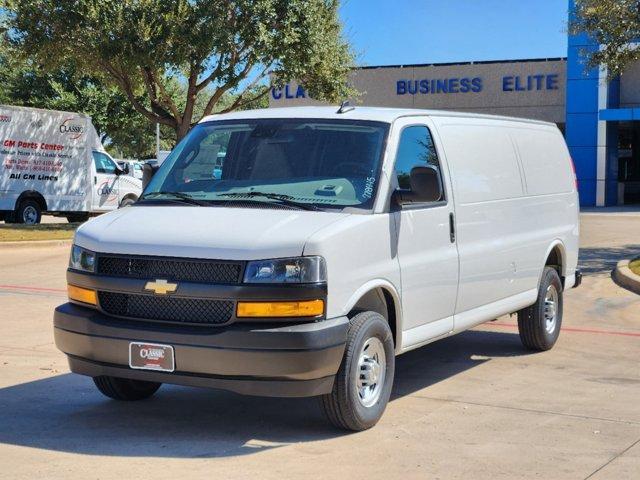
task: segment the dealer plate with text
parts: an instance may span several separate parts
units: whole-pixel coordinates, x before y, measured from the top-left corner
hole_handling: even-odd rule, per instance
[[[129,345],[129,364],[131,368],[136,369],[171,372],[175,371],[174,347],[167,345],[138,342],[131,342]]]

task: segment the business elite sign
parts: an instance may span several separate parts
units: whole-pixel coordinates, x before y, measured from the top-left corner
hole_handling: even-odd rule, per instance
[[[481,75],[472,77],[430,78],[416,79],[399,79],[395,81],[395,94],[400,95],[461,94],[469,94],[480,93],[485,89],[486,81]],[[557,90],[560,88],[559,73],[540,73],[529,75],[506,75],[499,79],[499,89],[505,93],[510,93]],[[283,88],[272,87],[271,92],[272,99],[276,101],[284,99],[305,99],[310,98],[303,86],[286,84]]]

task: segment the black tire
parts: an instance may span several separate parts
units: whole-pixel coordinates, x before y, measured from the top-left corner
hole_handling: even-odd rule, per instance
[[[41,208],[38,202],[34,200],[30,199],[25,200],[21,201],[16,212],[16,219],[17,223],[24,224],[32,225],[39,224],[41,220],[42,212]]]
[[[392,333],[387,322],[383,316],[375,312],[367,311],[358,314],[351,318],[348,333],[344,356],[335,380],[332,392],[320,397],[323,409],[329,421],[338,428],[355,431],[360,431],[373,427],[381,417],[386,407],[392,390],[395,365],[395,354]],[[380,390],[375,403],[370,406],[366,406],[361,402],[356,383],[361,376],[361,371],[358,364],[364,346],[371,338],[377,338],[382,344],[385,356],[384,380],[380,385]]]
[[[123,198],[120,204],[119,208],[123,208],[134,204],[137,200],[134,198],[130,197],[126,197],[124,198]]]
[[[557,341],[561,329],[563,310],[563,292],[562,283],[557,271],[553,268],[549,267],[545,267],[542,275],[537,298],[536,303],[518,312],[518,328],[521,341],[525,347],[531,350],[544,351],[551,349]],[[555,322],[548,321],[549,315],[545,315],[547,307],[546,302],[549,289],[554,289],[557,294],[557,297],[554,302],[555,316],[554,314]]]
[[[92,377],[94,382],[100,392],[106,396],[116,400],[125,401],[135,401],[145,399],[150,397],[161,387],[161,383],[136,380],[107,376]]]
[[[69,223],[82,223],[88,220],[89,218],[89,213],[73,213],[75,214],[70,214],[66,215],[66,217]]]

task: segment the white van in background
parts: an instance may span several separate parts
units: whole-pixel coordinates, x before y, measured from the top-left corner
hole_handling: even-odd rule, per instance
[[[557,126],[545,122],[451,112],[342,106],[254,110],[206,117],[188,133],[158,170],[135,205],[87,222],[77,230],[67,273],[69,302],[57,308],[54,315],[55,342],[68,357],[71,371],[92,377],[100,392],[117,400],[139,400],[152,396],[162,383],[221,388],[247,394],[273,396],[319,396],[328,419],[341,429],[360,430],[373,426],[383,413],[392,391],[395,356],[516,311],[520,337],[525,348],[541,351],[552,348],[561,332],[564,291],[581,283],[577,267],[579,234],[578,197],[568,149]]]
[[[76,113],[0,105],[0,219],[8,223],[37,224],[44,212],[76,221],[86,220],[90,215],[109,211],[133,203],[141,194],[142,182],[125,174],[105,151],[89,116]]]
[[[142,161],[133,160],[115,159],[117,164],[126,174],[131,176],[137,179],[142,180],[143,176],[143,168],[144,162]]]

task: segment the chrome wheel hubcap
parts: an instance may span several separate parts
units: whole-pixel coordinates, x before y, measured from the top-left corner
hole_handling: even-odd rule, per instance
[[[37,210],[32,206],[27,206],[23,211],[23,222],[26,224],[35,224],[37,220]]]
[[[372,337],[366,341],[361,351],[358,361],[358,377],[356,383],[358,398],[361,404],[366,407],[370,407],[376,403],[380,397],[384,384],[386,372],[386,358],[383,344],[377,337]]]
[[[545,330],[550,334],[554,332],[556,328],[557,320],[558,298],[558,291],[554,285],[549,285],[546,292],[545,296],[544,305],[544,312]]]

